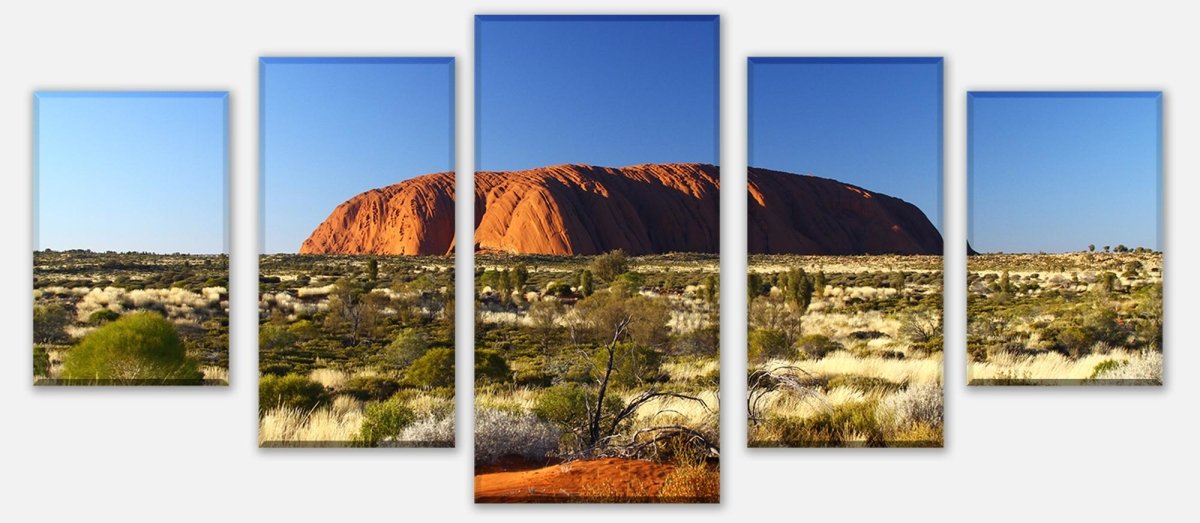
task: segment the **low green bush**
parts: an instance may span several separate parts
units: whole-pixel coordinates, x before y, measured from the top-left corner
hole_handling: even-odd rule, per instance
[[[259,384],[259,400],[260,408],[265,409],[280,407],[308,411],[312,410],[326,403],[329,398],[323,385],[304,376],[296,374],[288,374],[283,376],[265,375],[260,377]]]
[[[476,349],[475,354],[474,374],[476,382],[504,382],[512,379],[512,372],[508,364],[498,351],[490,349]]]
[[[174,326],[159,314],[147,312],[140,312],[126,315],[91,332],[75,347],[68,351],[64,360],[62,378],[70,380],[84,380],[132,382],[199,382],[203,377],[196,362],[188,357],[184,346]]]
[[[820,359],[833,352],[844,349],[842,345],[821,334],[814,334],[801,337],[796,344],[797,349],[808,358],[815,359]]]
[[[385,400],[391,397],[401,388],[401,384],[395,380],[381,376],[373,376],[359,375],[348,379],[339,392],[353,397],[361,401],[378,401]]]
[[[397,438],[402,430],[416,421],[416,413],[399,398],[393,398],[386,401],[368,403],[364,408],[362,425],[355,442],[365,446],[377,446],[381,443]]]
[[[404,374],[404,384],[418,388],[436,388],[453,386],[455,373],[454,350],[447,348],[436,348],[430,350],[411,364]]]
[[[49,376],[50,360],[47,350],[43,347],[35,345],[33,355],[33,362],[34,376]]]
[[[88,325],[97,326],[114,321],[120,318],[120,314],[107,308],[94,311],[88,318]]]
[[[790,347],[786,337],[782,332],[771,329],[756,329],[750,332],[748,343],[748,355],[751,363],[762,363],[772,359],[785,359],[792,356]]]

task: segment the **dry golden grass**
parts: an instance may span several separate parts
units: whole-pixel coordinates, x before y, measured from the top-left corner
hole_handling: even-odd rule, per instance
[[[346,372],[340,370],[328,368],[318,368],[311,371],[309,375],[310,379],[319,383],[327,388],[334,389],[340,389],[350,377]]]
[[[228,369],[223,367],[211,366],[202,366],[201,371],[203,374],[205,380],[218,380],[228,383],[229,377]]]
[[[477,411],[486,409],[497,410],[515,410],[519,412],[528,412],[533,409],[541,389],[522,387],[506,391],[477,391],[475,398],[475,407]]]
[[[719,502],[720,494],[720,473],[717,467],[704,464],[678,465],[665,479],[657,495],[667,501],[674,499],[682,501],[701,502]]]
[[[857,357],[845,351],[838,351],[818,360],[803,360],[797,361],[773,360],[763,367],[793,366],[801,369],[810,374],[818,376],[853,375],[882,378],[892,382],[913,384],[930,383],[941,383],[943,366],[942,355],[938,352],[926,358],[891,359],[879,357]]]
[[[662,364],[662,371],[666,373],[672,382],[677,382],[686,381],[699,378],[710,375],[718,370],[720,365],[719,359],[711,358],[706,358],[702,359],[689,359],[677,361],[669,361]]]
[[[267,443],[275,444],[301,442],[324,442],[343,443],[352,441],[360,430],[363,420],[361,404],[349,397],[338,396],[330,407],[319,408],[309,412],[287,408],[277,408],[269,410],[260,418],[259,437],[260,445]]]
[[[1084,380],[1092,378],[1097,365],[1107,360],[1128,363],[1137,362],[1146,357],[1137,352],[1122,350],[1114,350],[1106,354],[1091,354],[1074,360],[1057,352],[1047,352],[1031,356],[1025,356],[1003,353],[993,356],[986,362],[973,362],[969,365],[968,380]],[[1154,376],[1146,375],[1142,379],[1150,379]]]

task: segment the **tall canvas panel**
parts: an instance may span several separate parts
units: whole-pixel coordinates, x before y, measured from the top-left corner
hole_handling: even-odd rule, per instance
[[[454,446],[454,62],[452,58],[263,58],[260,63],[262,252],[259,262],[259,437],[261,446],[352,446],[357,447]]]
[[[941,58],[751,58],[749,62],[748,339],[748,428],[751,447],[937,447],[943,444],[943,275],[941,221],[943,98],[943,67]]]
[[[228,136],[227,131],[228,92],[55,91],[35,93],[33,320],[33,374],[37,385],[228,385],[229,327],[227,213]]]
[[[970,385],[1162,385],[1163,373],[1163,251],[1161,241],[1162,92],[969,92],[969,226],[967,344],[968,378]]]
[[[719,497],[719,218],[718,121],[719,19],[715,16],[480,16],[476,21],[475,330],[475,498],[477,502],[716,502]]]

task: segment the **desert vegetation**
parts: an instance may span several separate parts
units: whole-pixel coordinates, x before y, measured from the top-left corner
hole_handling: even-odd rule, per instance
[[[36,385],[174,385],[227,384],[228,375],[228,258],[223,255],[201,255],[37,250],[34,254],[33,305],[33,371]]]
[[[747,399],[750,446],[799,447],[848,446],[942,446],[943,436],[943,407],[942,258],[938,256],[831,256],[753,255],[749,261],[748,288],[749,317],[748,340],[749,368]]]
[[[1157,385],[1162,383],[1163,297],[1162,254],[1144,249],[1106,246],[1099,250],[1093,246],[1086,252],[1059,254],[989,254],[968,257],[968,378],[972,385]]]
[[[260,257],[259,396],[260,446],[454,446],[453,258],[448,257],[299,255],[281,254]]]
[[[719,259],[714,255],[662,255],[629,257],[619,250],[596,256],[477,255],[476,261],[475,435],[476,499],[480,501],[640,501],[673,502],[715,501],[719,496]]]

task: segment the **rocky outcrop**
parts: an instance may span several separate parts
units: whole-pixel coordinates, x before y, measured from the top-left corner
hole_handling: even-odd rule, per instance
[[[580,165],[562,165],[519,171],[475,173],[475,248],[479,251],[558,255],[590,255],[620,248],[633,255],[673,252],[719,252],[719,169],[707,164],[649,164],[615,168]],[[749,169],[749,251],[753,253],[832,254],[942,254],[941,235],[918,208],[904,200],[828,179],[754,168]],[[451,253],[454,245],[454,173],[440,173],[420,177],[358,195],[338,206],[301,246],[300,253],[439,255]]]
[[[871,254],[942,254],[942,236],[919,208],[900,199],[829,179],[750,167],[748,175],[749,191],[749,226],[748,248],[750,253],[840,255]]]

